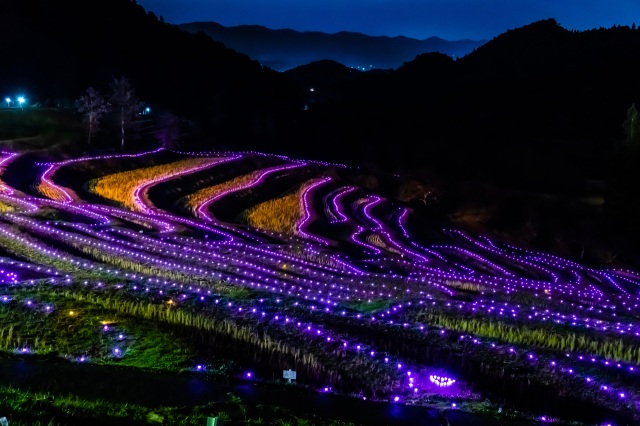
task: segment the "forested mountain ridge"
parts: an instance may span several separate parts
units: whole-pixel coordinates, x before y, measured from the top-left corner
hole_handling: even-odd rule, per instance
[[[256,61],[232,50],[202,34],[190,34],[166,23],[131,0],[96,0],[91,2],[30,0],[9,0],[0,3],[0,55],[4,58],[0,76],[0,90],[4,94],[23,92],[30,101],[46,105],[71,105],[89,85],[105,88],[112,77],[125,76],[130,79],[140,97],[158,110],[165,109],[198,121],[218,134],[220,139],[240,130],[254,137],[277,125],[280,115],[300,106],[297,89],[277,72],[265,69]]]
[[[615,142],[624,138],[623,122],[628,108],[640,97],[640,87],[631,76],[640,70],[640,31],[624,27],[578,32],[565,30],[552,19],[509,31],[495,38],[471,53],[457,60],[435,53],[421,55],[390,73],[363,73],[350,84],[334,85],[328,101],[314,103],[309,109],[304,129],[308,137],[324,141],[329,133],[338,146],[351,146],[354,158],[367,151],[373,161],[384,158],[384,163],[416,167],[435,166],[452,174],[463,173],[467,176],[482,175],[512,183],[558,183],[557,178],[603,178],[605,166],[602,161],[610,153]],[[365,149],[373,144],[380,148],[379,152]]]
[[[617,26],[586,31],[569,31],[550,19],[507,31],[457,60],[440,53],[421,54],[394,70],[354,71],[336,63],[320,62],[286,72],[273,71],[201,33],[192,34],[168,24],[130,0],[97,0],[89,2],[25,0],[0,2],[0,53],[5,60],[0,70],[2,96],[25,94],[30,105],[73,107],[73,102],[91,85],[105,89],[112,77],[129,77],[140,98],[158,111],[168,110],[191,122],[199,131],[184,148],[200,150],[253,150],[344,163],[422,176],[438,176],[453,187],[458,181],[505,187],[520,193],[581,194],[586,181],[626,183],[618,193],[618,206],[630,207],[621,213],[632,222],[640,214],[629,189],[637,188],[640,177],[629,171],[640,159],[636,149],[615,149],[622,144],[634,144],[624,126],[630,107],[640,99],[640,84],[634,76],[640,72],[640,32],[634,27]],[[507,211],[501,205],[498,209],[519,233],[531,222],[522,211]],[[558,240],[556,229],[567,229],[566,222],[545,234],[536,228],[536,240],[547,242]],[[629,241],[626,222],[613,215],[612,223],[622,224],[621,235]],[[554,206],[547,211],[552,220],[558,217]],[[540,216],[537,224],[549,224]],[[579,245],[571,253],[580,253]]]
[[[640,95],[640,87],[631,76],[640,70],[640,31],[625,26],[579,32],[566,30],[550,19],[505,32],[458,60],[436,52],[420,55],[395,70],[346,73],[335,67],[312,66],[304,73],[272,71],[201,33],[191,34],[163,21],[129,0],[96,0],[89,5],[68,1],[25,0],[2,2],[0,15],[1,55],[8,59],[0,71],[0,89],[6,94],[21,90],[40,105],[72,103],[89,85],[105,86],[112,76],[128,76],[143,100],[196,121],[212,138],[201,142],[203,149],[227,145],[309,155],[322,159],[364,162],[391,170],[434,167],[447,174],[503,181],[516,186],[567,188],[582,180],[604,178],[606,166],[602,161],[624,135],[623,123],[627,109]]]

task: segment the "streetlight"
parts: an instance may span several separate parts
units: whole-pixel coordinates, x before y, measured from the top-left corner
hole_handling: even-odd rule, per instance
[[[5,100],[7,103],[7,108],[10,108],[11,99],[12,98],[9,97],[5,98]]]
[[[17,99],[21,108],[22,108],[23,105],[25,101],[25,98],[21,96],[22,97],[18,97],[18,99]]]

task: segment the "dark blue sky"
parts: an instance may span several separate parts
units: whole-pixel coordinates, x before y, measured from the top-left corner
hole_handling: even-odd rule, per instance
[[[303,31],[307,30],[334,33],[342,30],[360,32],[371,35],[406,36],[422,39],[433,35],[448,39],[489,39],[509,29],[519,27],[540,19],[555,18],[564,28],[581,30],[599,27],[610,27],[615,24],[623,25],[640,24],[640,0],[137,0],[140,5],[159,16],[163,16],[166,22],[177,24],[198,21],[214,21],[226,26],[246,24],[259,24],[273,29],[288,28]]]

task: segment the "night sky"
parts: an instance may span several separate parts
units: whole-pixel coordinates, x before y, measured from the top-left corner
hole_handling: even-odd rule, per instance
[[[319,31],[331,33],[346,30],[372,35],[405,36],[422,39],[435,35],[447,39],[489,39],[509,29],[516,28],[541,19],[554,18],[565,28],[580,30],[618,25],[640,24],[640,1],[636,0],[212,0],[137,0],[140,5],[172,24],[178,24],[199,21],[214,21],[226,26],[249,24],[262,25],[272,29],[290,28],[301,31]]]

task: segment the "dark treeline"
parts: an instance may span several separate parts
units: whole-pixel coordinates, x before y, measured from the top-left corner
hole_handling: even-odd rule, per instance
[[[570,32],[551,18],[507,31],[458,60],[440,53],[425,53],[395,69],[358,72],[335,62],[321,61],[284,72],[273,71],[201,33],[191,34],[167,23],[132,0],[94,0],[90,2],[31,0],[0,1],[0,98],[25,94],[30,105],[70,107],[91,86],[106,90],[113,78],[127,77],[141,100],[152,107],[155,114],[167,110],[192,125],[189,133],[181,135],[181,148],[207,150],[256,150],[299,157],[348,163],[385,171],[420,174],[423,170],[447,183],[472,181],[514,190],[561,194],[580,194],[586,181],[615,182],[609,189],[619,193],[607,195],[614,223],[634,223],[640,211],[626,202],[639,183],[637,173],[625,175],[623,170],[635,170],[636,150],[622,156],[620,146],[629,140],[627,114],[632,104],[640,102],[640,29],[624,26]],[[558,240],[557,230],[549,231],[548,241]],[[584,247],[577,243],[574,252],[583,253]],[[557,218],[553,205],[549,215]]]
[[[335,153],[347,151],[354,160],[365,157],[386,167],[435,167],[447,175],[489,179],[498,183],[554,191],[569,189],[587,179],[600,179],[606,176],[606,157],[610,155],[616,142],[625,137],[623,126],[627,110],[640,94],[640,85],[634,76],[640,69],[640,31],[626,27],[577,32],[567,31],[551,19],[504,33],[457,61],[436,53],[422,55],[392,72],[363,73],[352,81],[334,85],[329,99],[311,105],[300,128],[304,140],[324,151],[329,143],[335,144]]]
[[[202,34],[190,34],[170,25],[130,0],[82,2],[26,0],[3,2],[0,12],[1,55],[4,59],[0,72],[0,91],[9,94],[22,89],[45,106],[73,102],[89,86],[106,87],[113,76],[128,76],[141,100],[193,120],[208,136],[201,148],[249,148],[312,156],[322,159],[372,164],[387,170],[435,168],[446,175],[489,179],[508,184],[557,190],[570,189],[584,179],[605,178],[605,158],[624,135],[625,112],[640,94],[640,84],[634,76],[640,69],[640,31],[626,27],[570,32],[551,19],[506,32],[456,61],[439,53],[427,53],[393,71],[350,72],[319,63],[303,73],[296,69],[283,73],[272,71]]]
[[[429,170],[446,182],[444,212],[478,213],[480,231],[497,231],[538,248],[596,264],[609,263],[614,259],[638,265],[640,261],[634,248],[640,240],[640,204],[638,199],[640,152],[635,147],[640,125],[629,125],[628,110],[640,97],[640,82],[634,77],[640,70],[640,31],[635,27],[617,26],[578,32],[566,30],[551,18],[505,32],[458,60],[436,53],[423,54],[395,70],[348,74],[336,64],[317,63],[285,72],[305,87],[320,86],[324,89],[306,93],[309,106],[296,130],[300,133],[292,140],[305,140],[304,150],[315,149],[307,155],[322,155],[393,171],[416,173],[419,169]],[[581,204],[578,197],[595,197],[592,205]],[[333,80],[325,76],[331,68]]]
[[[201,125],[203,132],[216,135],[218,140],[257,139],[279,125],[277,117],[286,117],[290,108],[301,108],[296,87],[278,72],[262,68],[258,62],[232,50],[202,34],[190,34],[166,23],[131,0],[97,0],[88,2],[33,0],[8,0],[0,3],[0,55],[2,59],[0,70],[0,91],[3,97],[21,92],[32,102],[45,106],[70,106],[90,86],[105,90],[112,78],[124,76],[130,80],[140,98],[154,107],[154,111],[168,110]]]

